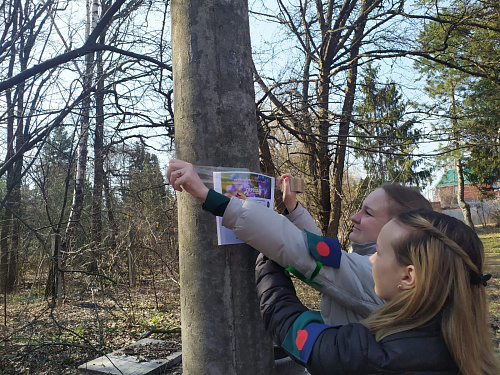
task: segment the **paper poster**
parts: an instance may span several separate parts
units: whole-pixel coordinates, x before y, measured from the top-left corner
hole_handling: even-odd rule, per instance
[[[234,196],[254,201],[264,205],[270,209],[274,209],[274,192],[275,178],[261,174],[250,172],[232,171],[226,172],[213,172],[214,190],[230,198]],[[216,217],[217,223],[218,244],[221,245],[244,243],[234,235],[233,231],[222,226],[222,217]]]

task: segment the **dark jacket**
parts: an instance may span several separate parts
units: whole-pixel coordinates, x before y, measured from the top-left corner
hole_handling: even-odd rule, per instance
[[[449,352],[442,336],[438,321],[424,327],[391,335],[377,342],[374,336],[366,327],[359,323],[354,323],[336,327],[324,325],[321,320],[314,322],[314,313],[308,311],[297,297],[291,280],[285,275],[281,266],[266,258],[261,254],[256,263],[256,280],[261,312],[266,329],[272,336],[275,342],[280,345],[296,360],[306,366],[311,374],[430,374],[443,375],[460,374]],[[304,344],[299,336],[304,333],[312,342]],[[299,351],[296,346],[301,346]]]

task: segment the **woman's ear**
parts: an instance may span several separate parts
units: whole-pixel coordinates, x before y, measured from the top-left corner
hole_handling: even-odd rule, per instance
[[[400,289],[405,290],[413,289],[415,287],[416,283],[416,275],[415,268],[413,265],[409,265],[407,266],[406,266],[404,274],[403,273],[400,286]]]

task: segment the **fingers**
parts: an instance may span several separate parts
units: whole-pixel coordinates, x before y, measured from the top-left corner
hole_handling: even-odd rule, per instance
[[[290,180],[292,177],[293,176],[289,173],[284,173],[286,174],[281,175],[279,180],[279,184],[284,195],[285,194],[290,193]]]
[[[200,201],[204,202],[209,190],[200,178],[192,164],[178,159],[173,159],[169,161],[169,166],[167,170],[167,177],[169,182],[174,189],[175,190],[180,192],[185,191],[187,192]]]
[[[169,182],[176,191],[183,191],[181,185],[186,182],[187,178],[186,174],[188,174],[190,170],[194,170],[192,164],[176,159],[171,159],[169,162],[169,166],[167,170],[167,178]]]
[[[296,193],[291,191],[291,188],[290,181],[292,177],[291,173],[286,173],[281,176],[279,180],[283,194],[282,198],[284,203],[287,208],[288,211],[291,212],[294,210],[297,204],[297,195]]]
[[[172,178],[171,183],[175,191],[183,191],[182,187],[181,187],[185,182],[186,178],[181,169],[178,170],[174,171],[171,176]]]
[[[283,192],[283,194],[289,194],[291,193],[290,178],[291,177],[286,176],[283,180],[281,185],[281,189]]]
[[[281,186],[287,177],[289,179],[293,177],[291,174],[292,173],[286,173],[282,175],[281,175],[279,179],[279,183]]]

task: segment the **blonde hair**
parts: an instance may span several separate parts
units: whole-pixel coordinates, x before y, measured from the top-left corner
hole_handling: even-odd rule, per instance
[[[394,220],[408,229],[408,235],[395,239],[392,243],[396,258],[401,265],[411,265],[415,266],[416,283],[414,288],[400,293],[396,298],[385,305],[363,322],[375,335],[378,341],[389,335],[423,326],[435,319],[440,319],[442,334],[447,346],[462,374],[467,375],[487,374],[492,375],[500,373],[500,362],[493,349],[491,333],[487,324],[488,315],[486,291],[480,284],[484,262],[484,251],[482,243],[474,231],[462,222],[450,216],[430,211],[408,211],[398,215]]]

